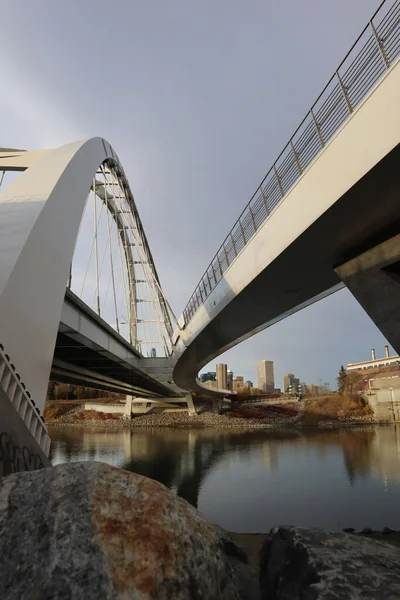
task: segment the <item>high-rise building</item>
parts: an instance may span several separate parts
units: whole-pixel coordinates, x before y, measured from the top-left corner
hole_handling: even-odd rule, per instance
[[[203,384],[204,383],[208,381],[216,381],[216,372],[206,372],[208,373],[204,373],[200,374],[200,380]]]
[[[237,391],[241,390],[244,386],[244,380],[243,376],[234,376],[233,379],[233,391]]]
[[[150,353],[151,358],[156,358],[157,354],[156,353],[156,348],[152,347],[151,350],[151,355]]]
[[[257,363],[258,388],[265,393],[270,394],[275,392],[274,376],[273,361],[262,360]]]
[[[225,364],[217,364],[216,367],[216,373],[217,387],[221,389],[227,389],[227,365]]]
[[[227,370],[227,389],[229,390],[233,390],[233,373],[231,370]]]
[[[252,381],[248,380],[244,383],[244,387],[249,388],[253,388],[254,386]]]
[[[291,379],[295,378],[294,374],[285,374],[283,380],[284,378],[284,383],[283,387],[284,393],[288,391],[289,387],[291,384]]]

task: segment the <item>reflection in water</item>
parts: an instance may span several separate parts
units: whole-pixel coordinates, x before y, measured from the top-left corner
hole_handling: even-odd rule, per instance
[[[252,432],[228,430],[194,429],[92,430],[76,428],[51,429],[52,444],[51,457],[53,464],[79,460],[99,460],[156,479],[186,499],[212,520],[232,531],[247,532],[265,531],[277,524],[290,523],[336,529],[352,526],[357,529],[367,526],[400,528],[399,502],[400,498],[400,428],[395,426],[366,426],[333,430],[281,431],[260,430]]]

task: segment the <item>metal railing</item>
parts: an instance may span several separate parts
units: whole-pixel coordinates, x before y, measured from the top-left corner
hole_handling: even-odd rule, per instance
[[[209,265],[182,313],[187,324],[221,279],[224,273],[249,241],[315,158],[375,84],[393,63],[400,51],[400,0],[384,0],[368,23],[327,84],[287,144],[266,175]]]

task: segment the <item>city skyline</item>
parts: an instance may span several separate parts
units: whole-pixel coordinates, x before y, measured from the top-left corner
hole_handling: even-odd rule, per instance
[[[88,74],[95,73],[98,43],[97,34],[108,6],[103,0],[64,3],[44,2],[40,11],[34,3],[21,4],[5,0],[0,47],[8,58],[0,67],[4,92],[0,98],[2,114],[2,146],[42,149],[101,134],[110,140],[123,163],[135,197],[165,294],[178,317],[207,265],[258,184],[318,94],[376,8],[376,0],[320,4],[309,2],[269,5],[253,0],[245,5],[235,0],[189,6],[182,0],[173,0],[155,10],[150,4],[121,1],[119,5],[119,33],[112,54],[103,56],[102,68],[125,85],[112,98],[96,93],[88,83]],[[383,347],[387,342],[348,291],[344,290],[278,323],[218,357],[217,361],[229,364],[232,370],[255,382],[255,363],[262,356],[274,356],[276,382],[282,382],[284,373],[298,373],[306,381],[329,381],[333,387],[340,365],[369,359],[370,347]],[[281,32],[285,32],[287,43],[282,47]],[[283,49],[277,62],[275,49]],[[296,62],[307,66],[300,70]]]
[[[369,349],[369,358],[365,361],[353,361],[350,363],[340,363],[348,366],[347,369],[368,368],[369,365],[385,363],[390,364],[397,362],[398,356],[393,350],[390,345],[386,344],[381,348],[373,348]],[[324,380],[321,376],[313,380],[308,380],[302,377],[298,377],[293,373],[286,372],[282,377],[282,386],[280,379],[274,377],[275,389],[281,388],[282,392],[285,393],[290,384],[292,388],[304,385],[314,387],[328,388],[335,391],[337,385],[336,378],[333,384]],[[238,372],[228,369],[229,365],[227,363],[217,364],[215,371],[209,371],[201,370],[200,375],[200,380],[204,383],[210,380],[217,381],[217,368],[218,366],[224,369],[226,374],[231,373],[234,390],[235,381],[241,380],[244,387],[253,387],[253,385],[249,386],[248,383],[253,383],[253,379],[257,380],[257,367],[260,363],[267,362],[271,362],[273,366],[273,373],[275,373],[275,362],[262,360],[254,364],[254,370],[256,378],[248,378],[243,374],[243,369],[239,368]],[[338,374],[341,365],[340,365],[337,371]],[[208,368],[213,364],[210,362]]]
[[[282,387],[282,391],[284,388],[284,376],[289,373],[300,372],[300,383],[305,383],[313,385],[325,385],[327,382],[332,390],[336,389],[336,379],[341,365],[345,365],[365,361],[369,361],[371,357],[371,347],[375,347],[377,359],[385,357],[385,348],[387,345],[391,356],[396,354],[393,348],[388,344],[386,339],[379,332],[376,338],[372,336],[368,339],[373,340],[379,339],[375,346],[372,341],[368,346],[368,341],[355,358],[351,351],[352,345],[350,348],[344,345],[340,353],[340,340],[337,340],[338,345],[337,352],[339,359],[337,364],[330,368],[331,377],[327,368],[320,372],[312,371],[306,357],[302,355],[299,348],[300,355],[297,361],[292,360],[290,365],[299,364],[300,368],[289,370],[284,367],[290,362],[285,357],[285,348],[279,347],[279,355],[283,356],[282,360],[273,359],[274,365],[275,381],[280,384],[275,387]],[[226,363],[232,369],[233,373],[243,375],[244,380],[257,381],[257,363],[259,359],[255,356],[254,363],[250,363],[247,357],[246,351],[241,347],[251,343],[251,339],[246,341],[220,356],[219,359],[224,356]],[[200,374],[210,371],[215,363],[209,362],[200,372]],[[241,356],[241,350],[243,350],[243,356]],[[299,347],[298,342],[295,347]],[[365,316],[366,319],[370,317]]]
[[[282,383],[274,377],[274,361],[262,360],[256,363],[255,367],[257,384],[255,386],[252,379],[246,379],[239,369],[238,373],[233,372],[226,363],[219,363],[215,365],[215,371],[206,371],[202,370],[199,374],[199,378],[202,384],[211,389],[215,389],[219,388],[237,391],[243,388],[253,388],[260,389],[266,393],[273,393],[280,390],[283,394],[289,391],[300,391],[303,387],[314,389],[320,388],[323,392],[336,389],[336,382],[332,385],[328,382],[323,381],[320,376],[317,380],[307,381],[301,378],[297,377],[292,373],[284,374]],[[273,384],[273,390],[271,385],[269,391],[265,391],[260,384],[258,370],[258,366],[264,363],[270,363],[271,381]],[[389,351],[388,346],[385,346],[385,352]]]

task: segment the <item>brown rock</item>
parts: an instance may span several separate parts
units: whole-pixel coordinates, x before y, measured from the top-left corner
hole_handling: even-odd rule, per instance
[[[224,553],[223,546],[213,525],[200,516],[195,509],[160,484],[147,478],[100,463],[73,463],[43,470],[12,475],[0,481],[0,597],[9,600],[69,599],[78,600],[120,599],[227,600],[238,600],[239,596],[234,583],[232,569]]]

